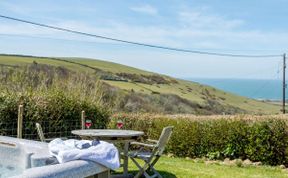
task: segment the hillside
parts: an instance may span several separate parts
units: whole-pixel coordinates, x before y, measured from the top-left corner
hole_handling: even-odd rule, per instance
[[[0,65],[7,67],[16,67],[34,63],[51,65],[54,66],[62,66],[74,71],[87,72],[92,75],[96,75],[109,86],[112,86],[120,89],[123,96],[120,106],[124,108],[127,106],[131,107],[129,111],[144,111],[149,110],[158,112],[159,111],[152,108],[164,106],[163,112],[169,112],[169,107],[172,113],[180,112],[182,113],[205,114],[219,114],[226,113],[230,114],[241,113],[251,113],[264,114],[279,113],[280,109],[279,106],[273,104],[255,100],[236,95],[194,82],[177,79],[167,76],[150,72],[119,64],[100,60],[81,58],[55,58],[11,55],[0,55]],[[144,105],[146,109],[140,108]]]

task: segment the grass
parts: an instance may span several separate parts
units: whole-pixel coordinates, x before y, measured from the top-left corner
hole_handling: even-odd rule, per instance
[[[101,69],[105,71],[108,71],[114,73],[119,73],[123,72],[130,73],[138,74],[149,75],[154,74],[154,73],[146,71],[128,66],[112,62],[105,61],[101,60],[90,59],[82,58],[63,58],[65,59],[69,59],[76,62],[83,64],[84,64]]]
[[[136,85],[132,83],[127,82],[109,81],[106,82],[112,85],[116,86],[122,89],[129,90],[133,89],[134,91],[148,94],[151,93],[151,90],[156,92],[170,94],[174,94],[186,99],[199,103],[200,105],[204,105],[206,101],[202,94],[201,94],[203,90],[207,89],[214,99],[224,105],[228,105],[241,108],[242,109],[248,111],[252,113],[273,114],[279,113],[280,109],[279,105],[274,104],[270,104],[240,96],[219,90],[208,86],[204,86],[197,83],[188,81],[178,80],[178,84],[168,85],[162,84],[164,85],[151,85],[140,83]],[[193,90],[189,90],[190,87]]]
[[[123,72],[139,74],[148,75],[154,74],[153,73],[127,66],[111,62],[100,60],[95,59],[79,58],[58,58],[61,59],[67,60],[71,61],[91,66],[91,67],[95,67],[102,70],[107,71],[114,73],[119,73]],[[19,56],[1,56],[1,53],[0,55],[0,64],[17,65],[30,64],[34,61],[38,63],[45,64],[47,64],[57,66],[64,66],[70,69],[85,71],[87,71],[87,68],[76,64],[70,63],[63,61],[51,60],[51,58],[44,58],[46,57],[40,58],[29,57]],[[88,72],[95,72],[91,69],[88,69]]]
[[[288,170],[283,170],[277,167],[267,166],[260,166],[256,167],[254,166],[242,167],[214,164],[196,163],[192,160],[187,160],[183,158],[169,158],[164,156],[163,155],[155,166],[155,167],[160,173],[164,178],[223,178],[232,178],[230,177],[237,178],[288,178]],[[134,174],[138,171],[132,162],[129,162],[129,171]]]
[[[176,79],[179,83],[175,84],[150,85],[148,84],[127,82],[109,81],[105,81],[105,82],[124,90],[129,90],[130,92],[133,88],[134,91],[146,94],[151,94],[151,91],[167,94],[174,94],[191,101],[199,103],[200,105],[204,105],[207,101],[207,93],[205,94],[207,90],[209,98],[227,107],[229,106],[236,107],[249,112],[249,113],[276,114],[280,112],[280,107],[276,104],[267,103],[239,96],[229,93],[207,86],[199,84],[199,83]],[[52,60],[48,58],[42,58],[11,56],[0,56],[0,64],[13,65],[22,65],[31,64],[34,60],[38,63],[47,64],[55,66],[64,66],[72,70],[83,71],[92,73],[96,72],[93,69],[73,63],[62,61]],[[111,62],[99,60],[80,58],[60,58],[63,59],[97,68],[106,71],[113,73],[130,73],[142,75],[151,75],[155,73],[153,73],[131,67]],[[164,76],[165,78],[168,76]]]

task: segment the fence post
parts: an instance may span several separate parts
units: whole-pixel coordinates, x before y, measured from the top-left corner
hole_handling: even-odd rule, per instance
[[[17,138],[22,138],[22,134],[23,122],[23,105],[19,105],[18,110],[18,118],[17,133]]]
[[[81,129],[85,129],[85,111],[82,111],[81,116]]]

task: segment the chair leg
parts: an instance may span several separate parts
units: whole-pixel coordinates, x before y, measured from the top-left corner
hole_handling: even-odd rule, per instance
[[[154,174],[155,175],[156,173],[157,177],[162,178],[162,177],[158,171],[153,167],[150,167],[150,168]]]
[[[156,174],[158,178],[162,178],[162,177],[158,171],[153,167],[155,165],[149,164],[150,163],[144,160],[145,161],[145,165],[142,167],[140,165],[136,160],[137,159],[131,158],[131,159],[137,167],[138,167],[139,171],[134,177],[135,178],[140,178],[142,174],[143,176],[143,173],[145,177],[148,178],[155,177]],[[149,169],[150,169],[153,173],[153,175],[151,176],[145,171]],[[154,162],[153,160],[153,162],[151,162],[155,164],[157,161]]]
[[[136,178],[140,178],[141,176],[142,174],[143,176],[144,170],[142,169],[140,169],[138,173],[133,177]]]
[[[138,162],[133,158],[131,156],[131,159],[137,167],[138,167],[139,171],[134,177],[135,178],[139,178],[143,173],[144,172],[142,168]]]
[[[157,162],[159,160],[160,156],[157,156],[152,162],[150,165],[152,166],[150,167],[154,167],[154,166]]]
[[[149,162],[145,161],[149,166],[148,168],[152,173],[153,171],[153,176],[152,177],[155,175],[157,175],[157,177],[162,178],[162,177],[158,171],[154,168],[154,166],[160,157],[158,157],[154,159],[150,165]]]
[[[146,171],[148,167],[149,169],[150,165],[149,163],[145,161],[145,163],[143,167],[139,166],[141,165],[136,161],[137,160],[131,157],[131,159],[135,164],[138,168],[139,170],[139,172],[133,177],[136,178],[140,178],[140,176],[144,174],[144,175],[146,178],[150,178],[151,177]]]
[[[145,177],[146,178],[151,178],[151,177],[145,170],[144,173],[143,173]]]
[[[147,163],[149,164],[149,168],[154,174],[155,175],[156,173],[157,177],[162,178],[162,177],[158,171],[154,168],[154,166],[157,162],[159,160],[160,156],[156,156],[156,157],[152,162],[151,164]]]

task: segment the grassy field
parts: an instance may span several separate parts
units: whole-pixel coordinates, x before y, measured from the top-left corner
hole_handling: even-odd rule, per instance
[[[115,81],[105,80],[105,82],[124,90],[131,91],[131,90],[142,93],[146,94],[150,94],[154,92],[165,94],[172,94],[180,96],[180,97],[199,104],[199,105],[203,105],[207,104],[207,100],[209,99],[217,102],[225,107],[235,107],[246,111],[250,113],[275,114],[280,112],[280,108],[278,104],[267,103],[239,96],[226,92],[207,86],[198,83],[177,79],[177,83],[169,84],[150,84],[140,83],[128,81]],[[156,74],[150,72],[123,65],[105,61],[89,59],[79,58],[60,58],[63,60],[68,60],[66,61],[62,61],[49,58],[40,58],[17,56],[10,56],[0,55],[0,64],[11,65],[21,65],[30,64],[34,61],[41,64],[47,64],[55,66],[64,66],[70,69],[75,70],[88,72],[95,73],[95,68],[115,74],[120,73],[125,73],[141,75],[151,75]],[[174,78],[166,76],[161,75],[165,78],[172,79]]]
[[[254,166],[242,167],[214,164],[196,163],[192,160],[187,160],[183,158],[174,158],[162,157],[155,166],[162,176],[166,178],[225,178],[232,178],[230,177],[237,178],[288,178],[288,170],[283,170],[278,167],[264,166],[260,166],[256,167]],[[137,170],[135,166],[130,161],[129,166],[130,173],[134,174]]]

